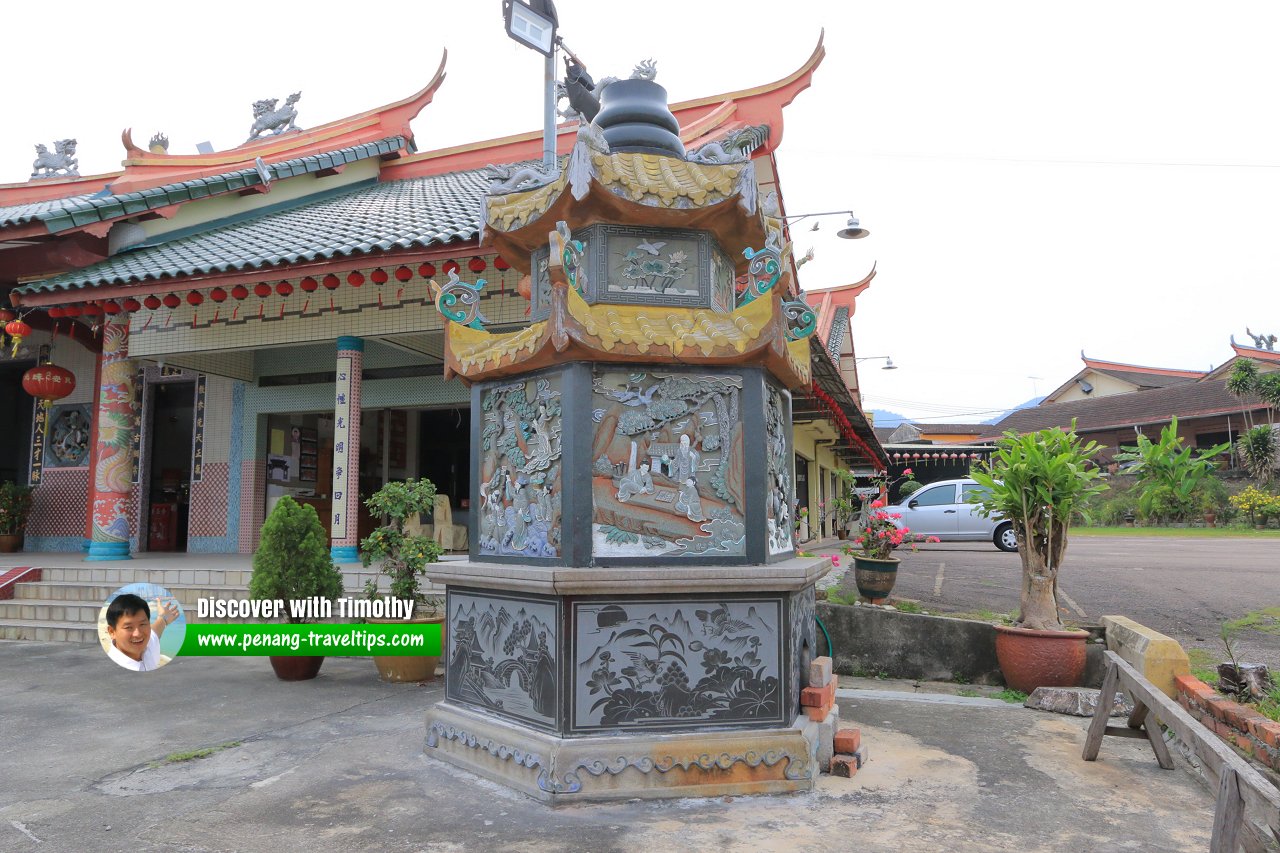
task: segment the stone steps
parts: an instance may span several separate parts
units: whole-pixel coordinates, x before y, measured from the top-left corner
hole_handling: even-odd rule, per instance
[[[89,644],[98,642],[97,625],[84,623],[7,619],[0,623],[0,640],[22,640],[46,642],[71,642]]]

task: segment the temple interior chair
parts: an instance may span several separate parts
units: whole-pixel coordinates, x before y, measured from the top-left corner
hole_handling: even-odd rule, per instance
[[[435,499],[433,517],[434,525],[434,539],[447,551],[462,551],[468,548],[467,526],[453,523],[450,496],[438,494]]]

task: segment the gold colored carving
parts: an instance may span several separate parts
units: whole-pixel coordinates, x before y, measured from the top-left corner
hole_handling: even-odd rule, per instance
[[[457,323],[446,323],[446,333],[449,337],[450,350],[465,374],[475,370],[482,370],[490,361],[496,368],[505,357],[517,361],[520,351],[534,352],[548,325],[545,321],[535,323],[519,331],[502,334],[493,334],[486,331],[473,329]]]
[[[619,344],[632,345],[641,353],[647,353],[652,346],[668,347],[674,355],[680,355],[686,347],[693,347],[709,358],[716,349],[729,348],[741,353],[764,332],[772,318],[773,299],[758,299],[728,314],[708,309],[604,304],[588,305],[576,291],[570,290],[567,295],[568,311],[587,333],[596,337],[604,350],[611,351]]]
[[[810,346],[811,337],[805,337],[787,343],[787,357],[790,366],[797,376],[801,378],[806,385],[811,381],[811,372],[812,368]]]
[[[546,185],[532,190],[514,192],[506,195],[489,197],[485,199],[488,224],[508,231],[521,227],[546,211],[565,188],[567,180],[567,172],[562,171],[557,179]]]
[[[671,157],[639,153],[614,153],[608,155],[595,153],[592,157],[600,183],[607,185],[619,184],[625,187],[632,199],[638,201],[648,196],[657,196],[664,207],[673,205],[676,199],[682,196],[688,198],[697,205],[705,204],[713,191],[726,198],[733,192],[739,175],[747,164],[705,164],[693,163]]]

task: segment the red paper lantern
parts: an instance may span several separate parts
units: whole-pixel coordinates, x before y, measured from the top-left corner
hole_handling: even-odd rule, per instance
[[[427,262],[420,265],[418,269],[419,275],[424,278],[430,278],[436,274],[436,267],[431,263]]]
[[[27,370],[22,379],[22,387],[29,395],[41,399],[47,409],[52,402],[65,397],[75,390],[76,383],[75,376],[71,371],[54,364],[42,364]]]
[[[96,303],[89,303],[84,305],[82,311],[85,316],[92,317],[97,317],[102,316],[103,312],[102,306]]]
[[[177,308],[181,303],[181,299],[175,294],[171,293],[165,295],[162,300],[163,304],[170,309]]]
[[[235,285],[231,290],[231,296],[237,300],[244,300],[249,294],[248,289],[243,285]]]
[[[477,274],[485,271],[487,264],[485,260],[478,256],[471,259],[468,263],[468,269],[472,272]]]
[[[156,295],[149,295],[144,298],[143,303],[146,308],[150,310],[157,310],[161,305],[161,301]],[[68,312],[72,309],[68,308]],[[72,316],[70,313],[68,316]]]
[[[370,275],[371,280],[378,285],[384,285],[389,279],[389,275],[381,268],[376,268]]]
[[[504,260],[501,256],[500,256],[495,259],[494,264],[495,268],[500,271],[505,271],[511,268],[509,263]]]
[[[109,315],[116,315],[122,312],[122,308],[118,303],[109,300],[102,303],[102,307],[105,313]]]
[[[365,280],[363,274],[357,271],[354,271],[347,276],[347,283],[353,287],[358,288],[362,286]]]
[[[272,291],[271,285],[261,282],[254,286],[254,292],[258,297],[263,298],[268,297]]]
[[[17,318],[17,316],[13,311],[6,309],[0,308],[0,324],[5,324]]]
[[[408,282],[412,277],[412,271],[407,266],[401,265],[395,271],[395,276],[398,281],[403,282]]]
[[[209,296],[212,301],[216,303],[221,303],[225,301],[228,295],[227,291],[220,287],[216,287],[210,290]]]
[[[291,283],[287,281],[281,281],[275,286],[276,293],[283,297],[289,296],[293,291],[293,287]]]
[[[315,278],[308,276],[300,279],[300,286],[303,291],[309,293],[315,292],[318,288],[319,284]]]
[[[21,319],[13,319],[4,326],[4,331],[13,341],[13,352],[15,356],[22,340],[30,335],[32,331],[31,327]]]
[[[326,289],[335,290],[340,286],[340,281],[336,275],[332,274],[327,274],[323,280],[323,285]]]
[[[444,263],[443,270],[446,275],[451,272],[456,272],[460,269],[460,265],[455,260],[451,260]]]
[[[124,299],[123,306],[126,311],[133,312],[139,310],[141,307],[141,303],[136,299],[131,297]]]
[[[48,311],[48,316],[52,319],[58,319],[64,317],[63,308],[59,307],[51,307]],[[7,318],[0,316],[0,321],[7,321]],[[2,312],[6,314],[10,312]]]
[[[197,291],[192,291],[186,295],[186,299],[187,303],[193,306],[199,306],[204,300],[203,295]]]

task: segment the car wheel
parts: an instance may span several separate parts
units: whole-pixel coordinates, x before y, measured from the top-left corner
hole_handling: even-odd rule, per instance
[[[1015,532],[1010,522],[1006,522],[999,525],[994,531],[993,540],[996,547],[1005,552],[1017,552],[1018,546]]]

